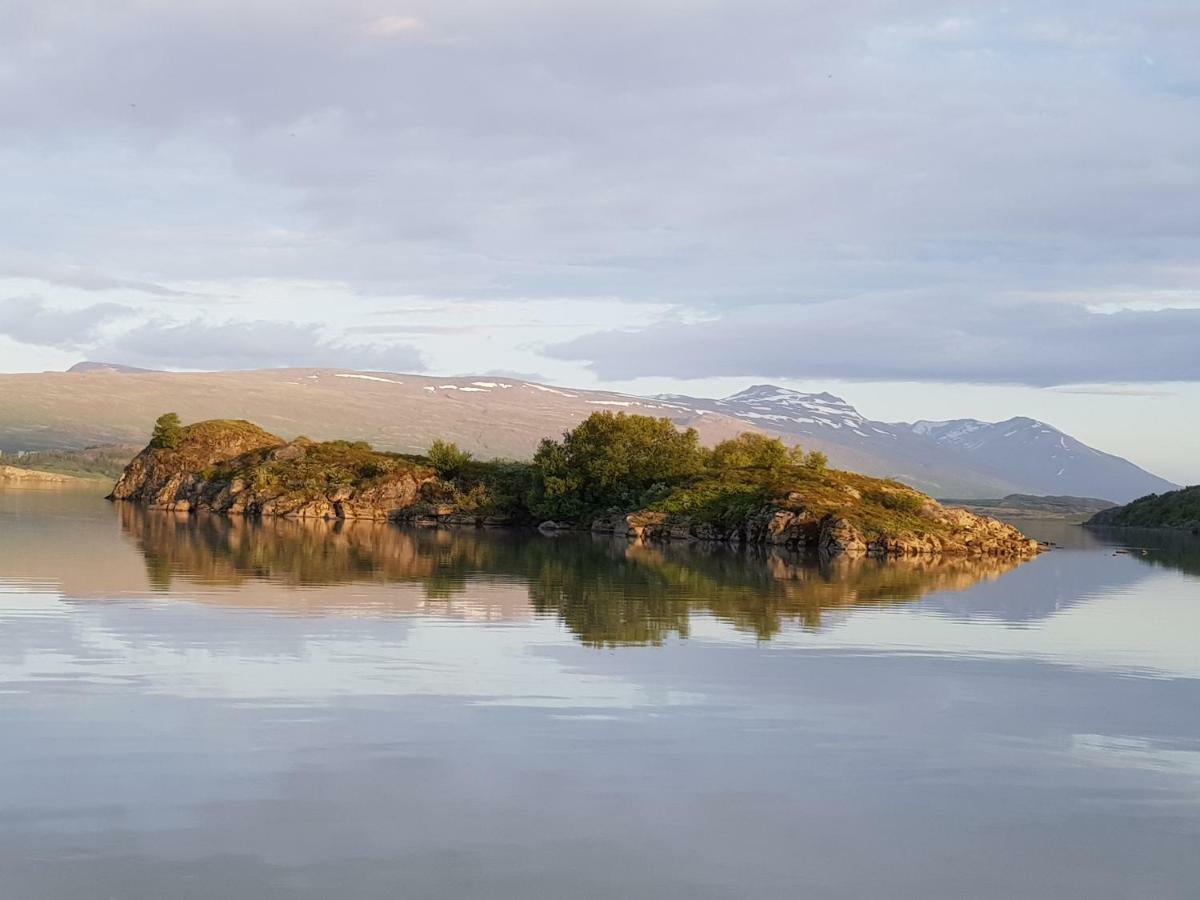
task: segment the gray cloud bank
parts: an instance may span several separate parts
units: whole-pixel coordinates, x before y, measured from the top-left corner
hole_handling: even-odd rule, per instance
[[[157,3],[133,1],[0,2],[0,148],[6,209],[0,228],[9,274],[43,272],[92,288],[122,285],[170,299],[177,281],[336,280],[359,291],[447,299],[614,297],[672,303],[718,317],[724,326],[655,327],[645,334],[705,347],[720,334],[745,345],[694,355],[680,343],[673,375],[742,371],[797,376],[812,370],[780,337],[822,336],[812,354],[841,354],[846,375],[1053,382],[1065,377],[1104,378],[1109,353],[1115,370],[1193,379],[1195,363],[1178,357],[1168,321],[1194,339],[1193,317],[1185,313],[1100,320],[1069,305],[1103,300],[1112,285],[1128,296],[1195,291],[1200,261],[1200,15],[1194,3],[1128,0],[839,2],[593,2],[384,0]],[[229,312],[236,336],[282,360],[289,345],[299,360],[324,353],[320,339],[302,327],[270,342],[254,323],[288,318],[283,307]],[[611,373],[607,337],[563,347]],[[875,336],[880,314],[905,335],[888,346]],[[1006,298],[1035,293],[1048,299],[1036,312]],[[838,325],[829,301],[854,296],[865,312],[843,305]],[[193,324],[200,347],[216,325]],[[894,297],[926,296],[906,311]],[[331,310],[335,330],[350,311]],[[986,360],[965,351],[996,348]]]
[[[1096,313],[1064,304],[1012,303],[966,303],[952,316],[945,302],[904,299],[889,304],[877,302],[832,303],[807,308],[795,316],[779,305],[738,312],[719,320],[688,324],[665,321],[637,331],[617,330],[593,334],[546,348],[554,358],[586,361],[600,377],[613,379],[646,376],[763,375],[784,378],[825,378],[912,381],[963,381],[1048,386],[1097,382],[1200,381],[1200,308]]]
[[[136,366],[194,369],[233,369],[299,366],[334,366],[393,371],[421,371],[425,364],[418,350],[410,346],[351,342],[325,336],[315,325],[266,320],[210,322],[198,319],[183,321],[156,319],[135,324],[128,323],[132,309],[118,304],[96,304],[75,310],[50,307],[38,298],[26,297],[0,301],[0,334],[25,343],[81,352],[94,359]]]

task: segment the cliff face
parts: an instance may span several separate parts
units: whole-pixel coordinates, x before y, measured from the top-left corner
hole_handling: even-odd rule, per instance
[[[423,485],[438,482],[435,471],[390,454],[376,453],[364,445],[343,442],[319,443],[302,438],[287,442],[249,423],[237,421],[209,421],[185,427],[181,441],[173,448],[148,447],[135,457],[113,489],[109,499],[136,502],[151,508],[179,511],[202,510],[221,514],[385,520],[401,516],[418,502]]]

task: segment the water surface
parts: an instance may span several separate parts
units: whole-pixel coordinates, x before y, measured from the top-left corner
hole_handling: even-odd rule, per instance
[[[1196,898],[1200,883],[1200,544],[1186,536],[1094,536],[1072,526],[1023,524],[1062,548],[1018,567],[1006,562],[824,563],[784,553],[633,545],[609,539],[403,530],[388,526],[246,522],[145,512],[72,491],[0,491],[0,898],[441,897]]]

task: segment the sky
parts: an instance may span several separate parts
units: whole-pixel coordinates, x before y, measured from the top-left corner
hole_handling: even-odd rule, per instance
[[[1180,483],[1200,483],[1200,57],[1200,5],[1190,2],[937,2],[933,0],[685,0],[392,0],[0,1],[0,372],[58,370],[87,358],[172,370],[322,365],[447,375],[501,373],[584,387],[721,396],[760,381],[835,392],[878,420],[1034,416]]]

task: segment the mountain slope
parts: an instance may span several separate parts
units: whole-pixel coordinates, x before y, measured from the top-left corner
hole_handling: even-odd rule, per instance
[[[78,372],[0,375],[0,451],[69,449],[112,444],[144,443],[158,414],[175,410],[185,422],[234,417],[258,422],[286,439],[302,435],[321,440],[339,438],[368,441],[382,449],[422,453],[436,437],[452,440],[481,457],[531,457],[542,437],[556,437],[598,409],[621,410],[667,417],[681,425],[694,425],[709,444],[747,429],[744,423],[725,416],[703,416],[652,400],[612,393],[565,389],[507,378],[439,378],[337,369],[282,369],[203,373],[121,372],[108,367]]]
[[[842,399],[827,393],[807,394],[762,384],[720,400],[671,395],[648,398],[609,392],[562,388],[504,377],[439,378],[338,369],[291,369],[201,373],[138,372],[98,363],[66,373],[0,375],[0,451],[63,449],[143,442],[158,414],[173,409],[186,421],[222,418],[251,419],[284,437],[362,439],[388,451],[421,452],[437,437],[457,442],[480,457],[530,457],[543,437],[556,437],[594,411],[605,409],[669,417],[678,425],[696,427],[707,444],[746,430],[762,431],[828,454],[834,466],[875,476],[894,477],[936,497],[983,498],[1022,493],[1100,497],[1118,502],[1176,487],[1120,458],[1095,450],[1039,421],[1032,420],[889,423],[869,420]]]
[[[686,409],[706,410],[738,419],[828,453],[834,464],[870,474],[892,476],[936,496],[974,498],[1017,493],[1094,496],[1120,502],[1155,491],[1169,490],[1175,486],[1121,458],[1098,451],[1044,423],[1029,418],[1015,418],[997,424],[968,419],[945,422],[888,423],[869,420],[842,399],[828,393],[808,394],[768,385],[757,385],[719,401],[665,394],[658,398]]]
[[[951,449],[970,460],[974,468],[1023,484],[1030,493],[1091,496],[1098,486],[1103,486],[1105,499],[1124,501],[1149,493],[1172,489],[1174,485],[1119,457],[1094,449],[1045,423],[1027,417],[1016,417],[995,424],[970,419],[945,422],[917,422],[912,425],[913,432],[929,437],[941,447]]]

